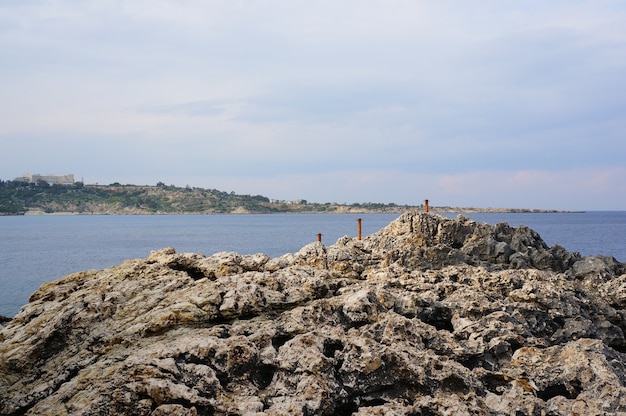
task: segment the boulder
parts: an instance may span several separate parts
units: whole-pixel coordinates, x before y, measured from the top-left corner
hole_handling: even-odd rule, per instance
[[[609,257],[581,257],[558,246],[549,247],[528,227],[488,226],[459,215],[455,220],[410,210],[378,232],[359,240],[344,237],[329,247],[315,241],[295,253],[272,259],[265,255],[177,253],[173,247],[155,251],[146,258],[130,260],[109,269],[75,273],[43,285],[12,320],[2,320],[0,327],[0,415],[244,415],[265,414],[318,415],[531,414],[617,414],[626,412],[626,278],[624,265]]]

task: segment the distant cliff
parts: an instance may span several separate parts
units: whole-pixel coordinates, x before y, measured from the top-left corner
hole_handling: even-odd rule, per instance
[[[242,195],[210,189],[168,186],[160,184],[156,186],[145,186],[113,184],[108,186],[98,185],[84,185],[79,182],[72,185],[50,185],[44,182],[28,183],[13,181],[0,181],[0,214],[9,215],[17,215],[29,212],[53,213],[108,214],[162,214],[185,213],[267,213],[290,212],[402,212],[411,207],[393,204],[371,203],[356,204],[320,203],[310,203],[305,200],[289,201],[276,201],[260,195]]]
[[[167,248],[104,270],[79,272],[42,286],[13,320],[0,323],[0,415],[263,415],[605,415],[626,413],[626,266],[610,257],[581,257],[556,245],[549,248],[536,232],[526,227],[513,228],[503,223],[491,227],[460,216],[455,219],[410,210],[381,230],[360,240],[345,236],[329,246],[313,242],[295,253],[273,259],[263,254],[218,253],[208,257]]]

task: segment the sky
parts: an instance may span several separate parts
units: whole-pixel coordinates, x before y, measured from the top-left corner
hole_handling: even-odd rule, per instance
[[[626,210],[626,1],[474,0],[427,1],[423,0],[248,0],[0,0],[0,180],[11,180],[25,173],[70,174],[86,183],[154,185],[159,182],[288,200],[305,199],[311,202],[363,203],[372,202],[418,205],[428,198],[431,206],[500,207],[577,210]]]

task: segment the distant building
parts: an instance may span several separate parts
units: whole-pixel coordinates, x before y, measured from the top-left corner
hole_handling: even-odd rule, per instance
[[[302,199],[290,200],[286,200],[270,199],[270,203],[279,204],[297,205],[302,204],[306,204],[307,202],[306,200]]]
[[[74,174],[60,175],[55,175],[49,174],[45,175],[35,174],[23,174],[22,176],[14,179],[15,181],[22,182],[31,183],[35,183],[41,180],[46,182],[51,185],[54,184],[66,185],[70,185],[74,184]]]

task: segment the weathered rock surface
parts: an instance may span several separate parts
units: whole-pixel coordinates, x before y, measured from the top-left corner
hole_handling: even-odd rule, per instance
[[[483,415],[563,415],[618,414],[626,411],[626,266],[609,257],[581,257],[558,246],[548,247],[530,228],[480,224],[459,215],[456,220],[410,211],[380,231],[361,240],[344,237],[330,247],[315,242],[294,253],[277,258],[221,252],[209,257],[164,249],[106,270],[76,273],[42,286],[14,319],[0,326],[0,415],[248,415],[258,413],[289,415]]]

